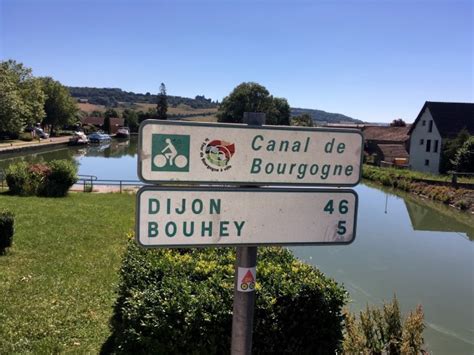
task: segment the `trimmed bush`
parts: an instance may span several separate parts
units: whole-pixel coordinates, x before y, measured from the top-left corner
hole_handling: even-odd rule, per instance
[[[10,211],[4,210],[0,212],[0,255],[5,254],[6,248],[11,247],[13,238],[14,230],[14,215]]]
[[[77,167],[73,162],[66,160],[55,160],[48,163],[39,163],[30,165],[24,161],[20,161],[9,166],[5,172],[7,184],[11,194],[23,196],[29,196],[34,195],[41,196],[58,197],[65,196],[68,190],[77,180]]]
[[[69,189],[77,180],[77,166],[72,162],[68,160],[54,160],[49,162],[48,166],[51,172],[48,174],[41,192],[41,195],[52,197],[62,197],[66,195]]]
[[[29,176],[28,169],[28,163],[24,161],[20,161],[14,164],[10,164],[5,171],[5,178],[11,194],[18,195],[25,195],[24,189],[28,183]]]
[[[235,248],[158,249],[148,250],[139,247],[131,240],[123,260],[119,290],[111,325],[114,333],[106,347],[105,352],[126,353],[228,353],[230,349],[234,276]],[[288,250],[281,248],[260,248],[258,258],[253,346],[254,353],[288,352],[301,353],[333,354],[340,347],[342,340],[342,308],[347,299],[347,293],[343,288],[313,267],[298,261]]]

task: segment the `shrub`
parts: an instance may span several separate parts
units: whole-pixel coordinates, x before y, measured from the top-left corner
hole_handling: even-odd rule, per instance
[[[19,139],[23,141],[33,141],[33,138],[30,132],[25,132],[20,134],[19,135]]]
[[[120,285],[111,324],[114,334],[110,341],[108,351],[116,352],[163,353],[228,353],[230,348],[234,275],[234,248],[168,249],[145,250],[130,242],[122,264]],[[343,288],[314,268],[299,261],[285,248],[260,248],[259,253],[253,344],[254,353],[272,352],[335,353],[342,340],[342,325],[343,317],[341,310],[347,296]]]
[[[5,176],[8,187],[11,194],[20,195],[24,195],[24,188],[27,183],[29,178],[28,169],[28,163],[24,161],[19,161],[19,162],[11,164],[6,168],[5,172]]]
[[[455,203],[455,205],[456,207],[462,210],[467,210],[470,206],[469,202],[463,199],[460,200]]]
[[[69,189],[77,180],[77,167],[72,161],[66,160],[54,160],[48,163],[48,167],[50,168],[50,173],[48,174],[41,192],[41,195],[52,197],[62,197],[66,195]]]
[[[55,160],[48,163],[40,163],[29,165],[24,161],[20,161],[9,166],[5,172],[7,184],[11,194],[25,196],[36,195],[56,197],[65,196],[68,190],[77,180],[77,167],[73,162],[66,160]]]
[[[50,170],[48,166],[42,163],[30,165],[24,161],[20,161],[10,165],[6,170],[6,180],[11,194],[14,194],[23,196],[38,195],[43,187],[48,174],[49,174]]]
[[[10,211],[4,210],[0,212],[0,255],[3,255],[8,247],[12,245],[13,236],[14,232],[14,215]]]
[[[414,312],[411,312],[404,322],[403,322],[395,295],[391,303],[384,303],[382,309],[374,308],[367,306],[366,310],[360,312],[359,321],[356,316],[350,313],[346,315],[343,347],[344,353],[355,354],[418,354],[423,353],[423,346],[424,342],[422,334],[425,327],[423,319],[424,317],[421,306],[418,306]]]

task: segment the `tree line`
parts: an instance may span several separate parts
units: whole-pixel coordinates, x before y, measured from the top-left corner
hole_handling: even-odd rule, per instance
[[[52,135],[58,127],[68,124],[74,123],[77,119],[78,110],[75,101],[71,96],[67,88],[57,81],[50,77],[34,77],[31,69],[13,60],[0,61],[0,134],[3,136],[17,136],[26,128],[35,126],[39,124],[43,127],[49,126]]]
[[[84,87],[68,87],[71,96],[77,99],[83,99],[92,104],[101,105],[116,108],[122,103],[148,103],[155,104],[159,98],[159,94],[152,94],[148,92],[144,94],[124,91],[118,88],[106,88]],[[172,107],[176,107],[181,104],[187,105],[193,108],[214,108],[218,106],[218,102],[206,97],[203,95],[197,95],[194,99],[177,96],[167,96],[168,104]]]

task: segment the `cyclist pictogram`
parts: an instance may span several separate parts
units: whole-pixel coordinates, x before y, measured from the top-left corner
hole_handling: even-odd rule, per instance
[[[255,288],[255,275],[254,277],[255,269],[253,268],[239,268],[238,273],[238,290],[242,292],[249,292],[254,290]]]
[[[152,171],[178,171],[189,172],[189,143],[190,137],[187,135],[174,135],[152,134]]]

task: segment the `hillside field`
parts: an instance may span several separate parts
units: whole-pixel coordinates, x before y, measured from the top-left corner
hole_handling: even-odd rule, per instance
[[[180,104],[176,107],[168,107],[168,115],[172,116],[177,115],[182,116],[179,118],[185,118],[186,116],[190,116],[189,119],[196,120],[202,118],[206,121],[215,121],[217,120],[215,116],[217,112],[217,108],[194,108],[190,106],[184,104]],[[154,109],[156,106],[155,104],[143,103],[130,104],[128,103],[120,102],[118,107],[113,108],[121,114],[127,108],[136,110],[146,112],[150,109]],[[105,112],[107,108],[105,106],[87,103],[77,103],[78,108],[90,115],[93,111]]]

